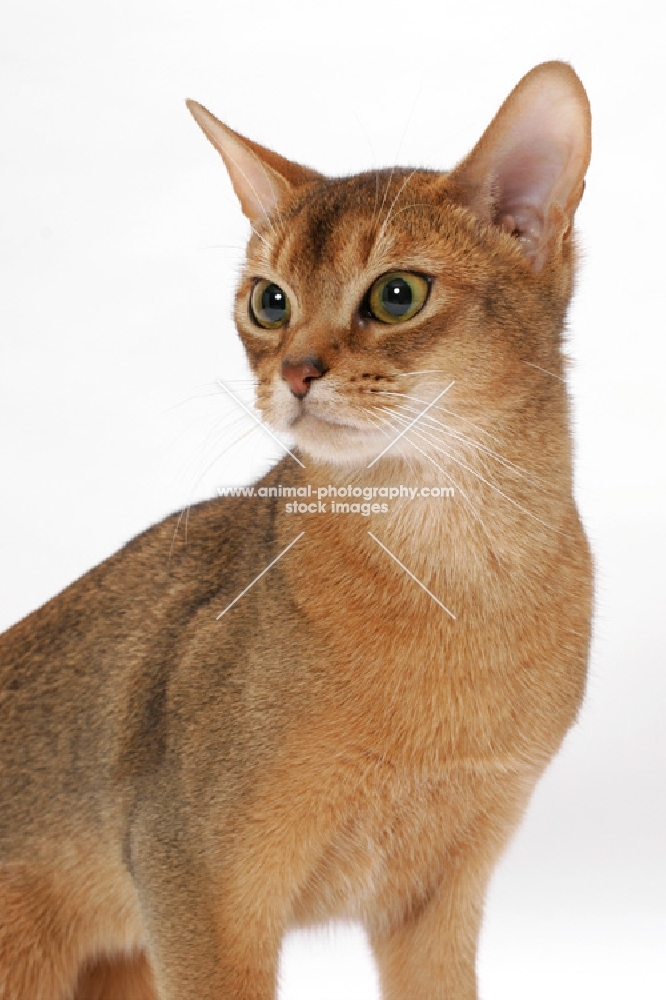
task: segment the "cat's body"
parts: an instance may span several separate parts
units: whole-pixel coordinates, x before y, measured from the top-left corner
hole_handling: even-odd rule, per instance
[[[560,335],[571,288],[573,261],[569,230],[590,149],[558,161],[523,203],[498,166],[485,192],[478,161],[520,146],[492,141],[502,114],[510,132],[523,96],[552,85],[587,114],[584,93],[571,69],[549,63],[526,77],[469,160],[449,176],[396,171],[331,182],[239,138],[195,105],[195,116],[222,154],[255,231],[238,295],[237,322],[258,380],[258,402],[270,424],[293,431],[305,469],[289,455],[258,485],[316,491],[329,486],[365,488],[455,486],[456,498],[397,499],[366,515],[321,510],[294,514],[284,497],[217,499],[191,509],[186,529],[175,516],[149,530],[0,638],[0,1000],[98,1000],[271,1000],[282,935],[291,926],[347,916],[368,928],[387,1000],[472,1000],[476,995],[474,959],[485,886],[538,778],[576,716],[584,688],[591,604],[591,560],[571,495],[571,460]],[[364,305],[366,291],[386,273],[428,276],[426,297],[414,317],[383,328]],[[254,298],[258,278],[288,291],[290,314],[279,319],[279,297]],[[550,197],[567,168],[569,199]],[[247,298],[267,308],[268,325],[257,323]],[[484,197],[495,216],[484,220]]]

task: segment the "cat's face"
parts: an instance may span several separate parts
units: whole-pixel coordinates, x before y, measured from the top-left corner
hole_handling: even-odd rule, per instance
[[[369,463],[419,410],[454,380],[446,401],[477,417],[490,414],[493,421],[514,374],[518,374],[512,355],[519,347],[496,324],[496,312],[512,308],[501,292],[508,285],[511,299],[515,297],[515,270],[520,284],[530,284],[531,270],[513,237],[482,224],[452,200],[444,174],[395,170],[334,181],[322,180],[258,227],[250,242],[244,275],[237,294],[235,319],[258,382],[257,403],[267,423],[280,432],[288,432],[304,451],[317,460],[356,465]],[[413,438],[398,441],[394,452],[418,460],[424,442]]]
[[[257,403],[268,425],[289,435],[314,460],[353,466],[367,465],[398,435],[392,454],[420,462],[432,450],[422,430],[402,434],[412,420],[450,386],[438,407],[487,429],[504,425],[505,434],[518,432],[517,416],[530,410],[543,394],[538,370],[561,374],[560,331],[570,293],[573,255],[569,235],[589,156],[589,110],[583,88],[570,67],[555,62],[535,68],[514,90],[471,155],[450,174],[396,168],[333,181],[287,160],[227,129],[199,105],[189,104],[194,116],[223,157],[253,231],[236,300],[235,320],[258,383]]]

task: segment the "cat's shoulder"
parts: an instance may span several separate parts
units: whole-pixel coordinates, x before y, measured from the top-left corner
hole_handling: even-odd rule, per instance
[[[275,538],[275,505],[263,502],[258,490],[280,480],[280,466],[276,466],[260,481],[248,487],[238,488],[235,495],[220,496],[194,504],[170,515],[136,535],[116,552],[84,574],[0,636],[0,662],[14,659],[23,652],[33,654],[41,647],[46,655],[53,653],[60,643],[73,639],[80,642],[96,632],[110,634],[135,628],[142,618],[146,623],[163,608],[173,604],[194,610],[220,592],[244,588],[251,573],[271,549]]]

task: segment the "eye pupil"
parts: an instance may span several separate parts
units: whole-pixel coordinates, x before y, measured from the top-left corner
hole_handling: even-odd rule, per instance
[[[286,296],[283,290],[275,284],[268,284],[261,295],[260,305],[263,316],[268,322],[278,322],[284,318],[286,311]]]
[[[394,316],[402,316],[408,312],[412,305],[413,295],[410,285],[403,278],[395,278],[385,284],[381,294],[382,303],[387,312]]]
[[[414,272],[396,271],[377,278],[366,295],[361,308],[368,315],[381,323],[395,324],[410,320],[422,309],[428,297],[431,279]]]
[[[258,279],[255,284],[250,296],[249,309],[251,318],[256,325],[266,329],[277,329],[286,325],[290,319],[291,309],[287,293],[275,283],[265,279]]]

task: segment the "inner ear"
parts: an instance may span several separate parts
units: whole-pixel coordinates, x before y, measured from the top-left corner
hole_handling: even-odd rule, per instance
[[[253,225],[257,225],[273,214],[281,203],[287,200],[297,188],[322,178],[317,172],[291,161],[246,138],[222,123],[203,106],[192,100],[187,100],[187,107],[206,136],[221,156],[227,168],[231,181],[244,213]]]
[[[540,268],[570,227],[584,187],[584,178],[590,158],[590,114],[587,96],[575,72],[566,63],[544,63],[527,74],[509,96],[472,152],[451,174],[462,193],[462,201],[488,221],[513,234],[536,269]]]

